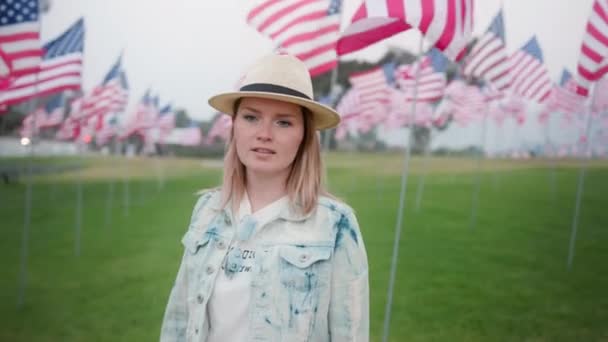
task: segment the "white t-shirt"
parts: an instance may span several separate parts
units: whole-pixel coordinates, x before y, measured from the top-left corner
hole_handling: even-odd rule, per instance
[[[237,222],[235,238],[231,245],[222,267],[219,271],[207,308],[207,315],[210,325],[208,342],[223,342],[227,341],[242,342],[248,341],[250,290],[253,268],[255,261],[256,245],[250,241],[257,229],[276,216],[283,206],[288,205],[288,196],[277,200],[252,214],[251,206],[246,193],[236,214]]]

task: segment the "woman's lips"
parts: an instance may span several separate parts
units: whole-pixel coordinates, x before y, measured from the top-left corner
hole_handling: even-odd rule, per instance
[[[263,148],[257,147],[259,148],[254,148],[251,150],[257,153],[266,154],[273,154],[277,153],[273,150],[267,148]]]

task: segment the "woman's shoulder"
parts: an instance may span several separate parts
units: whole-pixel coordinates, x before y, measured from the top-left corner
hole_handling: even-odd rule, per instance
[[[341,216],[354,216],[354,212],[353,208],[343,201],[333,196],[329,195],[324,195],[319,197],[318,202],[318,209],[322,211],[326,211],[331,213],[338,214]]]
[[[219,188],[210,188],[208,189],[203,189],[196,192],[195,195],[198,196],[197,200],[194,206],[193,212],[192,213],[192,217],[196,216],[202,209],[209,206],[216,207],[220,205],[221,196]]]

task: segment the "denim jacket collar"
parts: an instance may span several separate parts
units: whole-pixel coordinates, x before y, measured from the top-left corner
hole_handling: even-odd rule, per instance
[[[277,214],[276,218],[286,220],[286,221],[297,222],[304,221],[312,215],[312,212],[307,214],[302,213],[301,206],[296,204],[294,205],[290,203],[289,205],[285,205],[281,207]],[[225,217],[231,219],[229,220],[234,220],[234,218],[231,205],[221,206],[221,194],[218,190],[212,197],[209,202],[209,207],[214,211],[223,213]]]

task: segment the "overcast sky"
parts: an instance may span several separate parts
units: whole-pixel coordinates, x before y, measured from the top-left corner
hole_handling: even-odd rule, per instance
[[[86,92],[100,82],[120,53],[124,50],[123,65],[130,83],[130,111],[148,87],[161,96],[161,104],[171,101],[175,106],[185,108],[194,119],[207,119],[214,113],[207,103],[207,98],[215,93],[231,89],[241,72],[256,59],[272,51],[273,44],[245,24],[245,16],[254,1],[234,0],[211,1],[207,0],[103,0],[52,0],[51,9],[42,19],[42,38],[46,41],[58,35],[81,16],[85,18],[86,32],[83,87]],[[563,67],[575,70],[585,24],[591,8],[592,0],[477,0],[475,4],[475,34],[483,33],[502,4],[504,11],[508,49],[512,51],[519,49],[534,33],[538,38],[552,78],[557,81]],[[410,31],[399,35],[361,51],[345,56],[344,59],[356,59],[377,60],[390,45],[401,46],[414,51],[419,38],[418,32]],[[344,0],[342,27],[346,27],[360,0]]]

